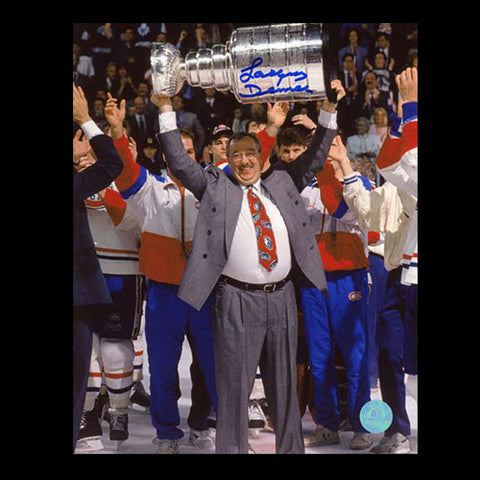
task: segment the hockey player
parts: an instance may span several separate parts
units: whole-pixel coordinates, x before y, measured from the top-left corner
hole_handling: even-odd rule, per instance
[[[174,177],[152,175],[134,161],[128,146],[128,139],[123,134],[121,126],[125,115],[125,104],[123,100],[118,107],[115,99],[110,96],[104,113],[112,128],[112,138],[124,164],[123,172],[116,180],[116,185],[129,206],[133,206],[139,213],[142,230],[139,264],[140,270],[147,278],[146,322],[145,329],[150,370],[150,412],[157,437],[154,442],[158,445],[158,453],[179,453],[179,440],[185,434],[178,427],[180,421],[177,402],[177,368],[180,358],[185,335],[188,329],[192,339],[192,347],[198,359],[214,408],[216,408],[216,388],[215,384],[211,313],[212,304],[208,301],[201,311],[194,310],[177,297],[177,291],[191,244],[199,203],[191,193]],[[195,152],[192,137],[184,136],[184,145],[187,152],[195,162]],[[209,430],[191,433],[191,435],[209,436]]]
[[[349,210],[342,197],[341,171],[330,156],[324,169],[302,192],[308,210],[311,214],[312,223],[318,227],[317,238],[318,246],[326,274],[329,293],[328,299],[316,288],[302,287],[300,291],[305,329],[305,335],[313,378],[314,416],[317,427],[313,434],[305,437],[305,446],[319,446],[339,443],[339,405],[337,397],[337,388],[334,343],[339,347],[346,366],[348,410],[354,432],[354,436],[350,444],[351,449],[366,449],[372,445],[371,438],[358,421],[360,407],[369,400],[368,373],[366,358],[366,309],[368,293],[367,280],[367,234],[358,225],[355,214]],[[295,161],[308,147],[308,136],[297,127],[292,127],[279,134],[278,145],[280,158],[288,162]],[[336,150],[341,139],[338,135],[332,143],[329,155]],[[369,182],[365,179],[366,188],[370,188]]]
[[[345,199],[348,205],[357,212],[360,221],[367,227],[385,233],[385,267],[389,272],[384,302],[379,316],[379,376],[382,398],[393,410],[393,421],[381,440],[371,451],[375,453],[409,453],[410,424],[406,408],[406,398],[404,378],[405,373],[413,375],[417,373],[416,351],[417,307],[417,95],[417,73],[415,68],[408,68],[396,77],[402,102],[402,124],[400,128],[400,120],[393,125],[383,145],[377,160],[377,167],[388,182],[368,194],[360,188],[357,174],[353,172],[346,158],[340,159],[340,164],[345,177]]]

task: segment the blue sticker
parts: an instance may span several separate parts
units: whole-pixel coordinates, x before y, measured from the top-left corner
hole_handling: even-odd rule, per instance
[[[386,402],[379,400],[371,400],[363,405],[359,416],[361,425],[370,433],[381,433],[388,429],[392,423],[393,419],[393,413],[390,407]]]

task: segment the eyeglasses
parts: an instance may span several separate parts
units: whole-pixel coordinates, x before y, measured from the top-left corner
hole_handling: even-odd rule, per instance
[[[257,152],[253,151],[248,151],[246,152],[236,152],[234,153],[230,156],[231,160],[236,161],[234,162],[239,161],[241,160],[243,155],[245,155],[248,160],[252,160],[257,158]]]

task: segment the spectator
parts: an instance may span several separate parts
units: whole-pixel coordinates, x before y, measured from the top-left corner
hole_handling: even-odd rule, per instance
[[[93,102],[93,107],[91,113],[92,120],[96,123],[103,121],[105,119],[104,114],[105,103],[103,99],[99,97],[97,97]]]
[[[246,121],[245,127],[247,133],[251,133],[258,134],[258,133],[266,128],[268,121],[266,116],[256,116]]]
[[[396,59],[396,55],[392,48],[389,34],[382,31],[377,32],[377,33],[374,51],[377,52],[382,52],[385,56],[385,64],[387,68],[392,72],[395,67]]]
[[[204,155],[204,166],[207,166],[211,164],[219,168],[223,169],[228,166],[228,162],[226,149],[229,138],[234,134],[231,129],[225,125],[217,125],[212,132],[210,143],[206,147],[206,151]],[[175,96],[172,100],[172,107],[174,104]]]
[[[132,26],[135,36],[135,46],[138,50],[138,62],[139,66],[138,70],[141,77],[150,67],[150,57],[152,42],[157,41],[158,35],[161,34],[167,35],[166,23],[134,23]]]
[[[357,133],[356,135],[350,136],[347,139],[346,145],[348,158],[352,158],[358,155],[362,156],[366,156],[375,162],[375,161],[380,149],[380,141],[378,135],[369,133],[370,124],[368,119],[364,117],[358,117],[355,122]]]
[[[407,66],[408,67],[414,67],[418,69],[418,50],[416,49],[411,49],[408,51]]]
[[[107,35],[111,42],[112,48],[111,60],[117,65],[123,65],[128,71],[135,85],[140,79],[140,77],[143,72],[143,67],[141,64],[139,48],[135,46],[135,34],[133,28],[129,27],[126,27],[115,35],[111,27],[106,29]]]
[[[374,55],[373,65],[371,65],[367,59],[366,63],[368,70],[363,71],[363,80],[367,72],[373,71],[376,74],[378,83],[378,88],[389,93],[392,92],[392,82],[394,79],[393,68],[394,62],[392,58],[389,63],[387,69],[387,57],[383,52],[377,51]]]
[[[215,126],[219,124],[227,124],[229,115],[228,106],[223,96],[217,92],[214,88],[207,88],[201,91],[199,98],[194,100],[193,109],[205,131],[206,135],[211,134]]]
[[[348,42],[346,46],[339,49],[338,54],[338,60],[339,68],[342,69],[343,67],[342,63],[344,55],[347,53],[353,54],[354,68],[355,73],[361,74],[364,70],[366,68],[365,64],[368,54],[368,49],[359,45],[359,33],[357,29],[349,29],[346,33],[346,37]]]
[[[352,29],[355,29],[359,35],[359,39],[358,44],[368,50],[368,51],[372,48],[375,37],[375,23],[342,23],[340,29],[340,35],[343,36]]]
[[[120,99],[131,100],[137,96],[138,96],[138,90],[130,74],[127,66],[123,65],[119,65],[117,69],[120,85],[118,90],[115,96]]]
[[[140,96],[134,98],[135,113],[130,119],[129,123],[131,130],[131,135],[137,144],[143,144],[148,137],[153,137],[156,130],[157,119],[153,115],[146,112],[145,99]]]
[[[149,136],[141,147],[139,154],[134,160],[140,165],[144,167],[151,173],[155,175],[161,175],[165,173],[166,166],[162,158],[160,153],[158,144],[157,140]]]
[[[378,135],[380,141],[380,145],[382,145],[385,139],[389,129],[388,124],[388,114],[385,108],[379,107],[374,110],[374,113],[372,118],[373,122],[370,126],[369,133]]]
[[[82,88],[86,95],[87,99],[91,99],[95,86],[94,82],[95,74],[92,58],[83,42],[73,43],[73,80],[76,85]]]
[[[143,97],[145,105],[145,111],[148,116],[156,117],[158,114],[158,110],[156,106],[150,101],[150,87],[148,82],[144,81],[140,81],[137,86],[137,96]],[[135,105],[134,98],[127,100],[126,104],[127,112],[130,107]]]
[[[104,76],[107,66],[112,60],[112,55],[113,41],[109,33],[112,25],[108,23],[87,23],[85,24],[84,38],[89,38],[89,43],[91,47],[92,56],[92,60],[96,78],[98,80],[104,81]]]
[[[97,90],[104,90],[105,92],[109,92],[113,95],[117,93],[120,86],[120,81],[118,76],[117,67],[115,63],[109,62],[104,71],[104,75],[99,75],[97,78]]]
[[[177,94],[172,99],[173,108],[176,113],[177,123],[179,127],[187,129],[195,134],[196,153],[197,159],[202,156],[203,149],[205,142],[205,131],[196,113],[185,111],[184,106],[184,101],[181,95]]]
[[[342,63],[343,67],[339,75],[340,80],[346,92],[346,96],[338,106],[338,122],[342,129],[343,133],[347,136],[353,135],[355,131],[354,124],[354,119],[361,115],[362,101],[359,94],[361,82],[361,75],[355,71],[353,59],[353,54],[349,53],[344,54]]]
[[[392,103],[390,93],[379,88],[378,79],[376,73],[372,71],[368,71],[365,75],[361,92],[361,98],[363,102],[362,107],[362,115],[369,119],[372,117],[375,108],[382,107],[388,111]]]

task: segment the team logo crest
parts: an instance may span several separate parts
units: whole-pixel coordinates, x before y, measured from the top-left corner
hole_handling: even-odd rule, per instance
[[[353,291],[348,294],[348,299],[351,301],[358,301],[362,299],[362,295],[360,291]]]

